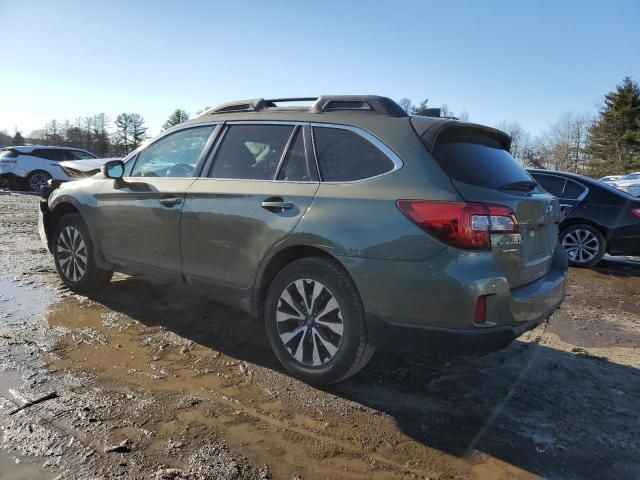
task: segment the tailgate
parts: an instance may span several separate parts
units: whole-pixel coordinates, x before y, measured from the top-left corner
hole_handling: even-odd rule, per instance
[[[435,144],[432,153],[437,162],[449,176],[454,186],[465,201],[507,206],[515,213],[519,229],[517,233],[491,233],[492,252],[497,263],[502,269],[511,287],[516,288],[537,280],[549,271],[558,236],[559,205],[556,198],[540,189],[532,178],[513,158],[507,149],[509,144],[508,137],[493,129],[480,129],[473,127],[463,126],[450,129],[442,133]]]

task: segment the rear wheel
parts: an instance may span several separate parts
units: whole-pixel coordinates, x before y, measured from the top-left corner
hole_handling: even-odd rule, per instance
[[[581,267],[588,267],[595,266],[602,258],[606,252],[606,241],[602,233],[592,226],[585,224],[576,224],[568,227],[561,232],[561,242],[567,253],[570,265]]]
[[[27,189],[31,191],[39,194],[52,178],[50,174],[45,171],[41,170],[37,170],[30,173],[27,178],[26,183]]]
[[[77,291],[85,292],[99,289],[108,283],[112,276],[113,272],[99,268],[95,262],[93,246],[88,230],[80,214],[73,213],[63,216],[55,227],[51,246],[57,271],[64,284]]]
[[[350,278],[337,262],[321,257],[311,257],[292,262],[275,277],[267,294],[264,311],[268,339],[275,354],[284,367],[295,376],[309,383],[318,385],[338,382],[355,374],[367,364],[374,352],[374,347],[368,344],[364,311],[358,291]]]

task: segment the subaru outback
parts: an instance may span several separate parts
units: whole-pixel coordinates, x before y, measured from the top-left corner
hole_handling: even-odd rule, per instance
[[[510,137],[497,129],[447,118],[410,116],[391,99],[375,96],[322,96],[317,98],[238,101],[222,105],[167,131],[121,160],[108,161],[94,177],[63,184],[41,202],[41,234],[53,256],[61,280],[72,289],[85,292],[105,286],[115,271],[165,279],[196,289],[263,319],[269,343],[280,362],[292,374],[314,384],[337,382],[354,374],[366,365],[377,347],[461,353],[498,350],[548,317],[563,300],[567,273],[567,256],[558,241],[558,200],[544,191],[510,155]]]

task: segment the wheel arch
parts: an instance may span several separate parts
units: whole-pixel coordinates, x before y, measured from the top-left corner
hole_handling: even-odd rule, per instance
[[[253,291],[252,300],[256,315],[261,318],[262,312],[262,307],[264,303],[269,286],[277,274],[287,265],[296,260],[311,257],[322,257],[334,260],[349,277],[353,283],[356,289],[358,289],[354,280],[348,271],[340,260],[330,253],[316,246],[306,245],[291,245],[281,249],[274,253],[267,259],[263,263],[259,269]]]
[[[73,213],[80,215],[87,228],[94,251],[94,258],[97,265],[101,268],[113,268],[104,261],[100,252],[99,244],[94,234],[81,210],[70,197],[64,197],[57,200],[50,211],[49,218],[45,225],[46,233],[50,251],[52,250],[53,235],[57,224],[65,215]]]
[[[607,243],[607,248],[609,241],[609,230],[605,227],[589,219],[581,218],[571,218],[561,224],[559,233],[561,233],[568,228],[575,225],[580,224],[585,224],[590,226],[598,230],[602,234],[605,239]]]

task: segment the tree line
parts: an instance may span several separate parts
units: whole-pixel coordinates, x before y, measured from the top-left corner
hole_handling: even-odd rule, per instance
[[[12,137],[4,132],[0,132],[0,144],[11,145],[38,144],[52,146],[65,146],[84,149],[92,152],[101,157],[123,157],[140,146],[143,142],[149,138],[147,127],[143,116],[137,113],[120,113],[112,123],[106,113],[98,113],[90,116],[79,117],[72,121],[67,120],[63,121],[53,120],[47,122],[44,128],[32,132],[26,139],[19,131]],[[167,129],[189,119],[189,115],[183,109],[176,109],[169,117],[162,128]]]
[[[512,137],[511,154],[524,166],[577,173],[597,177],[612,174],[621,174],[640,170],[640,86],[628,76],[615,89],[604,96],[604,100],[595,116],[570,112],[564,113],[542,133],[534,137],[517,121],[503,121],[495,126]],[[87,149],[102,157],[115,156],[124,156],[136,148],[149,137],[143,116],[135,113],[120,113],[112,124],[103,112],[92,116],[77,118],[74,122],[50,120],[44,129],[32,132],[29,138],[23,138],[19,131],[13,138],[0,131],[0,144],[17,145],[28,143],[68,146]],[[433,114],[427,98],[415,105],[408,97],[397,102],[411,115]],[[163,129],[168,129],[189,119],[189,114],[182,109],[175,109],[163,125]],[[457,117],[445,104],[441,106],[440,115],[444,117]],[[468,120],[468,113],[464,110],[457,116],[461,120]]]
[[[504,121],[497,124],[497,128],[509,134],[512,138],[511,153],[521,164],[527,167],[573,172],[598,178],[605,175],[622,174],[640,170],[640,86],[629,77],[625,77],[620,85],[605,95],[603,103],[595,116],[583,113],[565,112],[542,133],[534,137],[517,121]],[[404,98],[398,102],[409,113],[418,115],[423,114],[429,109],[428,100],[423,101],[416,105],[411,100]],[[442,117],[456,117],[444,104],[441,110]],[[462,112],[459,119],[468,120],[467,112]]]

